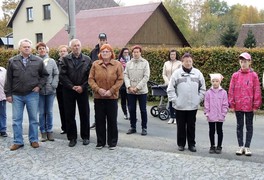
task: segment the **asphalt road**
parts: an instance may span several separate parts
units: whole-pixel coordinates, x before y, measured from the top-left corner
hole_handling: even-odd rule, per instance
[[[174,152],[176,153],[197,156],[216,157],[224,159],[245,161],[252,162],[257,162],[264,163],[264,116],[262,115],[257,115],[254,119],[254,132],[251,146],[251,150],[253,154],[251,157],[241,156],[236,156],[235,153],[238,147],[236,136],[236,122],[235,115],[231,113],[228,114],[223,126],[224,135],[223,146],[223,151],[221,155],[209,154],[208,152],[210,145],[208,131],[209,127],[201,109],[197,112],[196,135],[196,143],[197,151],[196,153],[192,153],[187,150],[181,152],[177,150],[176,137],[176,125],[172,124],[167,124],[167,121],[161,121],[159,118],[155,117],[148,113],[148,136],[141,136],[140,118],[139,109],[138,112],[138,117],[139,121],[137,125],[138,134],[127,135],[126,132],[130,126],[128,120],[124,120],[120,105],[119,107],[118,125],[119,131],[119,139],[118,146],[161,151],[166,152]],[[60,120],[57,102],[55,98],[54,105],[54,136],[58,139],[66,139],[66,135],[60,135]],[[12,120],[12,109],[11,104],[7,103],[8,127],[7,133],[12,135],[12,126],[11,128]],[[28,120],[26,111],[24,111],[24,133],[27,134],[28,130]],[[94,121],[94,115],[93,102],[90,101],[91,110],[90,121],[92,124]],[[91,130],[91,142],[96,143],[96,137],[95,130]],[[76,118],[79,131],[79,117],[77,112]],[[151,106],[148,106],[148,112],[150,111]]]

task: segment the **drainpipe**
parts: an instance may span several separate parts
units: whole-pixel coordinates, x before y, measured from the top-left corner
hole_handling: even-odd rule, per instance
[[[76,26],[75,11],[75,0],[68,0],[68,10],[69,24],[68,26],[66,25],[67,26],[66,29],[68,31],[69,37],[69,41],[75,38],[76,38]]]

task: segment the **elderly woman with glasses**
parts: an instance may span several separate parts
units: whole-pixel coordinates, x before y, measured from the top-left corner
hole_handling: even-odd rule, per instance
[[[190,53],[185,53],[182,58],[182,67],[178,69],[172,74],[167,90],[168,97],[169,101],[172,101],[172,106],[176,109],[177,131],[177,142],[179,151],[184,151],[186,143],[186,136],[188,143],[188,149],[192,152],[196,152],[195,143],[195,131],[196,115],[198,107],[200,103],[204,98],[205,93],[206,89],[204,77],[202,73],[197,69],[193,67],[193,59]]]
[[[96,149],[102,149],[106,144],[106,131],[107,133],[107,143],[109,147],[109,150],[114,150],[117,144],[118,138],[117,118],[118,104],[119,90],[123,82],[123,69],[122,65],[119,61],[115,60],[115,55],[112,48],[109,44],[104,44],[100,49],[99,56],[99,60],[95,61],[92,66],[89,77],[88,82],[92,89],[94,93],[95,114],[97,142]],[[105,129],[107,124],[107,130]]]

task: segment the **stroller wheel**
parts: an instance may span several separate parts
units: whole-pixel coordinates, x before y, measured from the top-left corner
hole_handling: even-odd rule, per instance
[[[168,119],[170,116],[170,114],[168,110],[166,109],[162,109],[161,111],[160,109],[159,115],[158,115],[161,121],[162,120],[163,121]]]
[[[153,106],[150,110],[151,115],[155,117],[158,117],[159,113],[158,106]]]

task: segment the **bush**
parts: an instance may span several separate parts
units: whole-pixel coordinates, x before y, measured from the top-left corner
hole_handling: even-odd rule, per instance
[[[176,48],[181,57],[186,51],[192,54],[194,61],[194,67],[198,68],[203,74],[205,78],[207,90],[211,86],[209,74],[212,73],[221,73],[224,77],[221,86],[228,91],[230,80],[233,73],[239,70],[240,66],[239,65],[238,58],[241,53],[246,51],[250,53],[253,61],[252,66],[259,76],[260,82],[262,82],[262,75],[264,71],[263,61],[264,55],[264,49],[260,48],[249,49],[245,48],[235,48],[215,47],[210,48]],[[150,80],[159,84],[163,84],[162,71],[164,62],[167,61],[168,54],[170,49],[162,48],[154,49],[156,48],[143,48],[142,56],[149,61],[151,73]],[[6,67],[7,62],[9,58],[19,53],[17,50],[8,50],[0,49],[0,65]],[[56,49],[50,49],[50,57],[58,60],[58,53]],[[157,100],[157,97],[151,96],[151,88],[148,100]],[[83,52],[88,55],[89,55],[91,49],[83,49]],[[116,56],[119,52],[119,49],[115,49]]]

